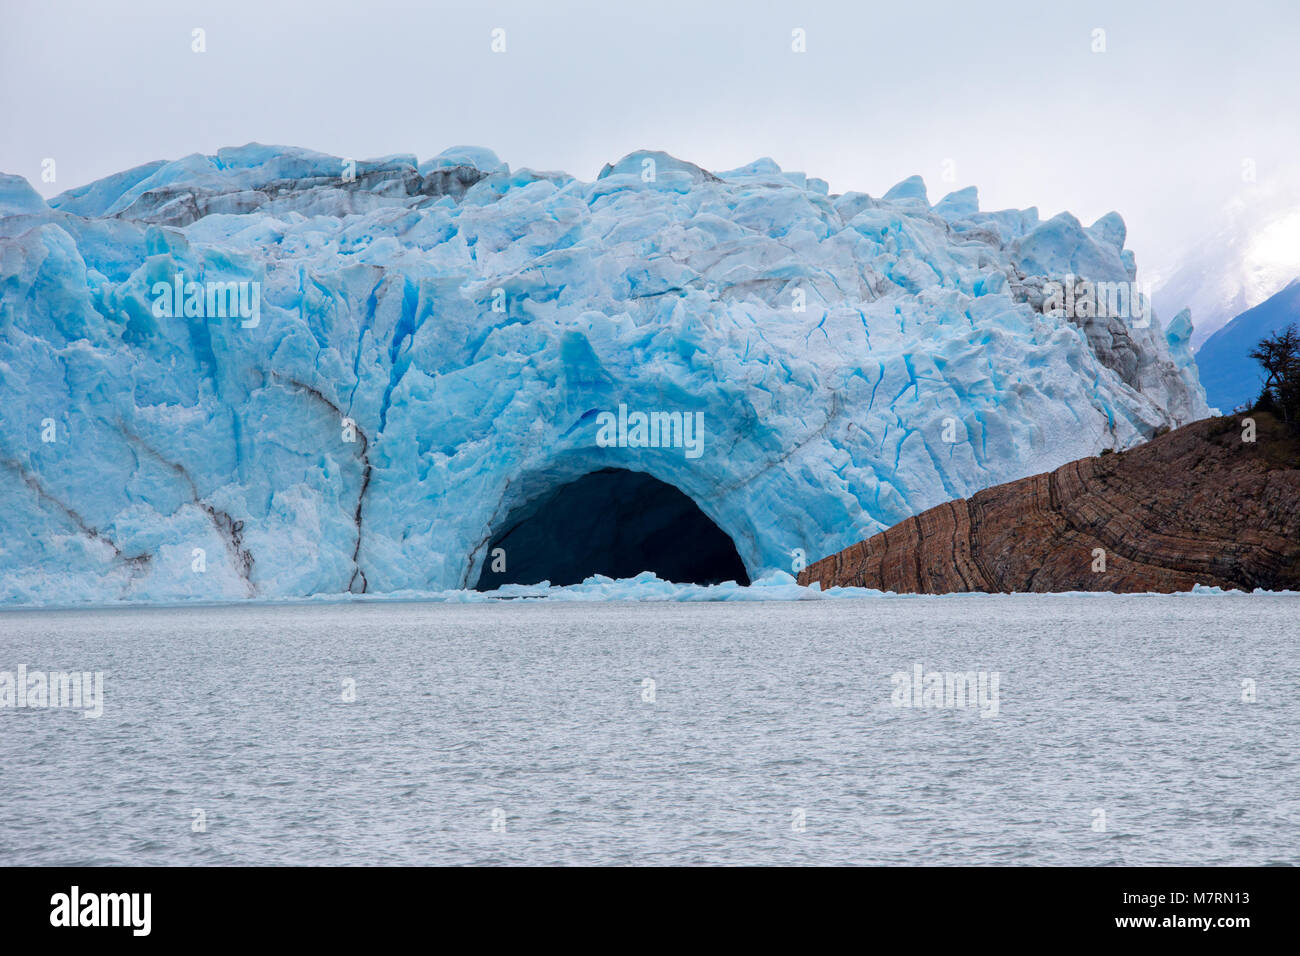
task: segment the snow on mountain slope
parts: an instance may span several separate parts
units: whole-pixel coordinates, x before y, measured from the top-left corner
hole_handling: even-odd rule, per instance
[[[934,504],[1111,447],[1125,447],[1207,413],[1181,316],[1169,328],[1042,314],[1041,276],[1125,282],[1137,276],[1116,214],[1085,228],[1067,213],[1041,223],[1035,210],[980,212],[973,188],[931,205],[918,177],[877,199],[858,192],[829,197],[824,183],[764,161],[716,174],[659,152],[632,153],[587,184],[564,174],[510,169],[486,149],[457,148],[422,163],[407,155],[356,163],[299,149],[252,145],[133,169],[44,203],[21,177],[0,177],[0,603],[239,598],[473,587],[488,558],[488,545],[519,512],[566,483],[606,467],[646,472],[686,493],[732,540],[751,578],[841,549]],[[602,440],[601,423],[621,407],[702,421],[702,452]]]
[[[1262,186],[1227,205],[1217,226],[1206,235],[1200,236],[1178,257],[1176,267],[1154,280],[1154,298],[1157,308],[1166,313],[1187,308],[1196,324],[1191,343],[1197,349],[1235,317],[1270,298],[1300,274],[1300,194],[1295,193],[1296,176],[1278,176],[1273,187]]]

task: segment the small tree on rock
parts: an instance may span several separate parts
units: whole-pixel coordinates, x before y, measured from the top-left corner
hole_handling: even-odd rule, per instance
[[[1300,332],[1294,323],[1288,327],[1263,338],[1251,352],[1250,357],[1260,363],[1266,374],[1265,383],[1256,407],[1261,409],[1275,412],[1288,424],[1300,427]]]

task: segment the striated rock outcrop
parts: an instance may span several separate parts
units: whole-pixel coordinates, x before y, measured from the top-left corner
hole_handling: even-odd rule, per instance
[[[1300,441],[1266,414],[1255,414],[1256,442],[1243,441],[1243,417],[1211,419],[1184,426],[1129,451],[1081,459],[1049,472],[988,488],[971,497],[939,505],[807,567],[798,582],[915,593],[1049,591],[1169,592],[1190,590],[1196,584],[1229,588],[1300,589]]]

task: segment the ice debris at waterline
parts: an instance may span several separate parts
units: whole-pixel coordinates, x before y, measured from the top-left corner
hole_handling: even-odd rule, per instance
[[[8,604],[242,599],[472,588],[492,572],[492,545],[566,484],[606,468],[646,473],[682,492],[729,538],[750,579],[837,551],[928,507],[1207,415],[1182,316],[1170,326],[1042,314],[1043,284],[1071,275],[1099,282],[1133,282],[1137,270],[1118,214],[1085,227],[1067,213],[1041,222],[1035,209],[980,212],[973,187],[931,204],[916,176],[876,198],[858,192],[829,196],[825,183],[764,160],[716,174],[659,152],[633,152],[587,183],[562,173],[512,170],[486,149],[458,147],[422,163],[407,155],[357,163],[300,149],[252,145],[134,168],[44,202],[22,177],[0,176],[0,601]],[[699,456],[688,455],[673,420],[703,422]],[[646,535],[634,506],[625,510],[621,548]],[[598,442],[598,422],[625,405],[629,424]]]
[[[491,590],[454,589],[434,592],[407,590],[362,594],[347,592],[322,593],[300,598],[255,599],[242,602],[247,608],[347,604],[477,604],[571,602],[684,603],[743,603],[865,599],[914,601],[1011,600],[1029,596],[1024,593],[955,592],[944,594],[899,593],[852,586],[837,586],[824,589],[816,582],[803,587],[787,572],[773,571],[748,586],[731,581],[708,585],[686,584],[664,580],[649,571],[623,580],[596,574],[577,584],[558,586],[545,581],[531,585],[510,584]],[[1035,593],[1032,599],[1088,598],[1120,600],[1138,597],[1229,597],[1247,595],[1300,596],[1300,592],[1257,589],[1247,591],[1197,585],[1185,592],[1116,593],[1100,591]],[[85,603],[8,605],[0,613],[19,613],[32,608],[186,607],[200,612],[210,604],[192,600],[155,601],[121,598],[90,605]]]

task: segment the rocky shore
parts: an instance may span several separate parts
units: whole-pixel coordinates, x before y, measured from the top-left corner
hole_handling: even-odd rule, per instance
[[[1300,589],[1300,439],[1267,414],[1256,414],[1253,443],[1241,415],[1200,421],[1172,431],[1128,451],[1080,459],[1053,471],[999,485],[933,508],[809,566],[798,576],[801,584],[819,581],[822,587],[855,586],[909,593],[1102,591],[1119,592],[1176,592],[1200,585],[1245,589]]]

